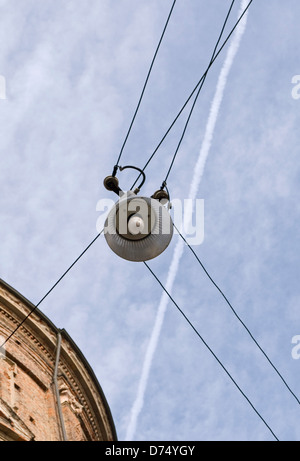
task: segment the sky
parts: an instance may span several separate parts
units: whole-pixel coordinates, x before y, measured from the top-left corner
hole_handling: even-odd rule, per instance
[[[0,178],[0,277],[36,305],[97,234],[97,222],[103,216],[96,207],[99,201],[118,198],[103,187],[103,179],[111,174],[130,124],[157,44],[173,2],[169,0],[54,0],[1,0],[0,55]],[[233,59],[228,72],[201,175],[195,168],[203,147],[211,110],[231,42],[225,46],[208,73],[167,183],[173,201],[188,199],[194,175],[198,174],[196,198],[204,201],[204,240],[192,247],[242,320],[298,398],[300,365],[299,274],[300,225],[298,137],[300,117],[299,1],[253,0]],[[143,263],[129,262],[114,254],[101,235],[39,307],[58,328],[65,328],[93,368],[107,398],[120,442],[127,438],[146,357],[164,291]],[[129,440],[162,441],[275,440],[273,435],[170,300],[165,309],[145,384],[141,406]],[[187,247],[183,247],[170,291],[171,295],[280,441],[300,439],[299,403],[287,389]],[[207,67],[231,1],[177,0],[120,163],[142,168],[170,126]],[[151,196],[164,180],[188,115],[188,105],[145,171],[147,178],[140,195]],[[163,285],[167,284],[179,238],[175,233],[167,250],[148,263]],[[126,170],[117,174],[122,190],[129,190],[137,174]],[[236,0],[224,34],[225,39],[235,22],[242,2]]]

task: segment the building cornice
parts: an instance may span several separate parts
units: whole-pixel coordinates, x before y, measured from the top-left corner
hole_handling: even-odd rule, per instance
[[[60,362],[60,370],[66,378],[74,390],[85,410],[88,416],[91,425],[96,434],[100,431],[99,439],[113,440],[117,440],[117,436],[115,426],[109,406],[101,386],[93,370],[83,354],[66,330],[57,328],[45,314],[37,308],[32,303],[16,290],[4,281],[0,279],[0,306],[2,305],[2,314],[6,315],[7,319],[10,324],[9,328],[13,331],[17,326],[30,312],[34,311],[24,322],[11,340],[16,340],[24,335],[29,339],[30,343],[41,350],[43,358],[43,363],[39,363],[39,376],[33,377],[41,386],[45,386],[46,381],[43,377],[49,374],[53,368],[55,360],[55,353],[58,333],[60,333],[62,338],[62,346]],[[23,352],[30,354],[30,348],[27,344]],[[7,353],[10,354],[9,341],[7,344]]]

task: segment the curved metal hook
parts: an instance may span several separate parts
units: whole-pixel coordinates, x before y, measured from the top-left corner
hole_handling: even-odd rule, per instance
[[[134,166],[128,165],[129,166],[121,167],[121,166],[119,167],[120,171],[123,171],[124,169],[128,169],[128,168],[137,170],[138,171],[142,174],[143,178],[141,183],[140,184],[134,191],[135,195],[136,194],[138,193],[145,182],[146,178],[144,171],[139,168]]]
[[[118,180],[115,175],[116,175],[118,167],[121,171],[128,168],[137,170],[143,177],[142,181],[138,187],[134,190],[135,195],[136,194],[138,193],[145,182],[146,178],[144,171],[137,167],[130,165],[122,167],[116,165],[114,168],[113,175],[111,176],[106,177],[104,181],[104,186],[109,190],[114,192],[118,195],[120,195],[120,192],[124,192],[119,188],[119,184]]]

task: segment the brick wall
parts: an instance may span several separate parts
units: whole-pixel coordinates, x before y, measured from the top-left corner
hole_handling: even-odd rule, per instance
[[[71,441],[85,441],[116,440],[116,434],[109,408],[101,388],[88,363],[65,330],[58,330],[40,311],[36,310],[6,344],[0,355],[0,440],[19,440],[54,441],[63,440],[63,433]],[[0,281],[0,338],[7,338],[32,308],[31,304],[18,293],[2,281]],[[61,347],[59,356],[57,380],[53,380],[59,336],[61,340]],[[59,393],[59,399],[57,402],[55,382]]]

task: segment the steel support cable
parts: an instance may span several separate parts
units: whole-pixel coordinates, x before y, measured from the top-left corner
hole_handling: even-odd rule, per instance
[[[213,351],[189,319],[170,294],[146,262],[144,262],[145,265],[164,291],[175,306],[184,318],[200,339],[205,346],[213,356],[228,376],[233,383],[255,412],[277,441],[279,440],[271,428],[244,392],[221,361]]]
[[[186,132],[189,123],[197,101],[202,89],[206,79],[208,73],[206,73],[203,78],[195,97],[191,108],[186,121],[183,131],[176,148],[168,170],[165,178],[162,184],[166,184],[172,168],[182,142]],[[232,1],[227,14],[220,33],[214,49],[210,61],[210,65],[214,58],[217,51],[218,46],[220,42],[232,9],[235,2],[235,0]]]
[[[153,57],[147,76],[140,96],[139,100],[132,119],[127,133],[125,137],[124,141],[119,154],[116,165],[115,164],[112,176],[115,176],[122,155],[130,133],[136,117],[142,101],[145,91],[146,87],[148,83],[151,72],[156,58],[161,44],[167,28],[169,22],[173,12],[173,10],[177,0],[174,0],[172,5],[166,22],[161,36]]]
[[[276,373],[279,377],[285,386],[291,394],[296,400],[299,405],[300,401],[296,395],[292,390],[284,378],[263,349],[253,335],[249,329],[233,307],[232,305],[224,293],[211,276],[198,256],[191,246],[189,244],[185,238],[180,232],[177,227],[173,224],[177,232],[183,240],[186,245],[190,250],[196,259],[207,276],[215,287],[219,292],[224,299],[227,304],[230,308],[235,316],[247,332],[255,344],[267,360]]]
[[[202,82],[206,77],[210,69],[216,60],[227,43],[237,27],[249,8],[253,1],[254,0],[250,0],[248,4],[238,19],[228,35],[217,52],[216,52],[214,57],[211,61],[206,70],[196,85],[183,105],[157,146],[147,161],[142,169],[144,172],[165,140],[168,135],[173,127],[188,104]],[[131,188],[132,189],[140,178],[140,174],[133,184]]]
[[[62,275],[41,299],[30,311],[24,318],[10,334],[1,345],[0,350],[13,336],[26,321],[34,312],[39,306],[48,296],[54,289],[70,271],[88,250],[93,244],[100,236],[103,232],[103,228],[100,233],[97,234],[97,235],[74,261]]]

